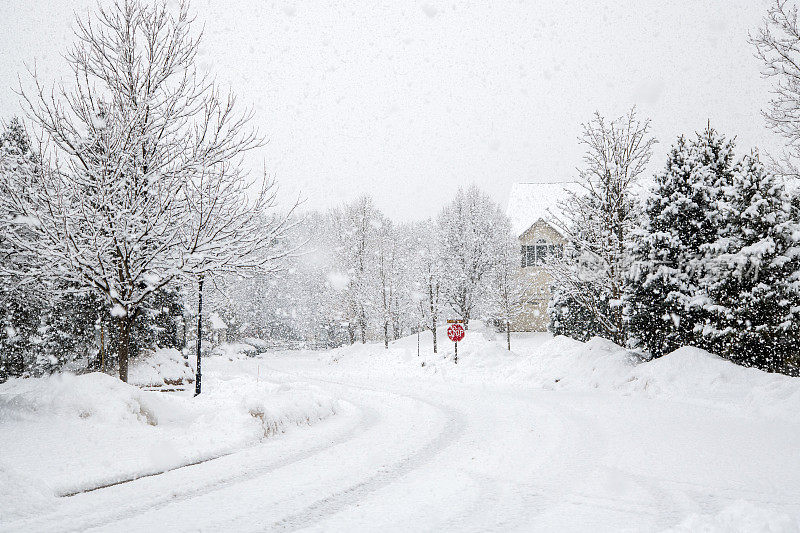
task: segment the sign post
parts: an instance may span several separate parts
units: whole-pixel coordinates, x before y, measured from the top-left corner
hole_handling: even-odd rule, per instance
[[[454,359],[454,363],[457,364],[458,359],[458,355],[457,350],[458,342],[462,340],[465,336],[465,331],[463,325],[463,320],[457,319],[448,319],[447,323],[450,324],[447,331],[448,337],[450,340],[454,342],[455,352]]]

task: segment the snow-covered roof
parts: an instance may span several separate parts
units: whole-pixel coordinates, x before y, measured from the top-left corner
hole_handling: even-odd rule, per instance
[[[580,192],[580,185],[576,182],[542,182],[540,183],[514,183],[511,189],[506,213],[511,222],[512,228],[516,236],[520,236],[536,222],[541,219],[547,221],[553,218],[551,214],[559,215],[558,202],[567,199],[569,191]]]
[[[213,330],[222,330],[227,329],[227,326],[223,320],[218,313],[214,312],[209,317],[210,324]]]

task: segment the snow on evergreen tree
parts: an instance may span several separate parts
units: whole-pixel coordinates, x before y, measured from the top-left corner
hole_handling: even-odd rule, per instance
[[[556,288],[549,301],[547,311],[549,320],[548,331],[554,335],[564,335],[584,342],[597,335],[601,335],[604,330],[603,325],[596,319],[596,313],[586,307],[583,303],[572,296],[572,292]],[[582,295],[588,295],[598,290],[597,286],[591,283],[586,283],[578,289]],[[607,301],[602,294],[596,292],[594,296],[595,305],[604,305]],[[602,307],[597,310],[606,315],[610,310]]]
[[[702,326],[702,342],[712,351],[742,365],[797,374],[800,349],[800,292],[796,282],[800,268],[800,249],[795,239],[799,223],[792,219],[790,200],[780,179],[765,169],[756,153],[744,158],[733,174],[733,185],[725,189],[723,226],[716,241],[705,248],[706,263],[710,265],[703,280],[709,300],[705,307],[707,315]]]
[[[664,172],[656,175],[653,187],[646,199],[640,226],[630,247],[632,265],[626,290],[626,312],[631,346],[643,348],[651,357],[658,357],[684,345],[703,345],[700,329],[705,320],[708,298],[703,280],[711,268],[705,253],[706,247],[717,240],[724,222],[723,193],[731,186],[736,169],[732,144],[710,127],[690,142],[681,136],[670,151]]]
[[[23,215],[13,203],[10,188],[23,189],[36,170],[36,164],[31,155],[29,138],[18,118],[13,118],[0,136],[0,381],[4,381],[8,376],[21,376],[30,365],[25,357],[31,346],[26,340],[34,336],[39,326],[40,311],[45,302],[26,286],[22,274],[34,267],[34,257],[23,247],[16,245],[10,237],[12,232],[20,233],[19,239],[32,234],[25,225],[11,223]]]

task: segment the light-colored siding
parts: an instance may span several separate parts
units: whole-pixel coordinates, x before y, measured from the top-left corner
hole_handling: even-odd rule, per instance
[[[523,310],[511,325],[513,331],[546,331],[548,322],[547,309],[551,294],[551,276],[538,266],[529,266],[524,268],[520,266],[517,276],[523,276],[529,281],[525,284],[529,285]],[[564,245],[566,242],[559,232],[546,222],[540,219],[535,223],[519,237],[520,251],[523,245],[534,245],[544,241],[548,244],[557,244]],[[520,265],[522,264],[520,255]]]

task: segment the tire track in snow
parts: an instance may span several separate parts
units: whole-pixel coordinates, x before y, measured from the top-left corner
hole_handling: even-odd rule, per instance
[[[317,501],[299,512],[290,515],[272,524],[269,530],[280,530],[293,531],[314,525],[340,511],[356,504],[370,494],[390,484],[409,473],[429,462],[438,454],[455,442],[466,430],[466,422],[460,412],[447,406],[414,395],[356,385],[349,383],[331,380],[312,378],[270,368],[274,372],[310,381],[376,393],[411,399],[429,406],[443,413],[447,421],[444,427],[437,436],[421,448],[391,465],[380,468],[375,474],[364,480]]]
[[[445,427],[436,437],[421,448],[392,465],[380,468],[374,475],[362,481],[322,499],[307,507],[302,511],[279,520],[272,525],[274,529],[292,531],[316,524],[325,518],[359,502],[366,496],[388,485],[432,460],[436,455],[444,450],[458,438],[464,431],[465,425],[458,412],[445,410],[448,415]],[[441,407],[418,398],[413,398],[434,407]]]
[[[144,512],[163,508],[177,502],[192,499],[236,484],[254,479],[311,457],[355,438],[380,422],[380,417],[375,410],[365,406],[360,406],[361,416],[354,426],[334,440],[290,455],[282,459],[269,461],[262,463],[249,463],[246,472],[228,475],[197,487],[186,490],[169,490],[167,494],[142,502],[124,505],[106,513],[101,517],[96,515],[75,520],[73,509],[68,508],[56,513],[31,520],[25,519],[4,525],[0,531],[36,530],[81,531],[106,526],[118,521],[134,517]],[[85,493],[88,498],[95,495],[92,493],[105,493],[122,485],[130,485],[187,470],[200,468],[209,463],[256,451],[254,446],[211,459],[192,465],[187,465],[158,474],[140,478]],[[110,502],[102,502],[103,506],[119,504],[115,499]],[[79,493],[69,499],[84,495]]]

